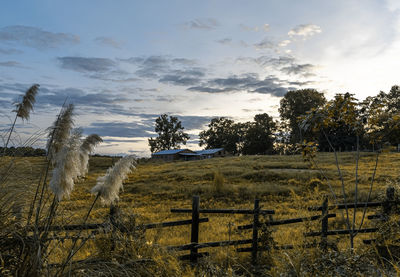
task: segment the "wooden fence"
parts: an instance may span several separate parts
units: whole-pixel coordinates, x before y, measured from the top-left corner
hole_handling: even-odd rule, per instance
[[[273,220],[274,210],[266,209],[261,209],[259,199],[254,200],[254,205],[252,209],[201,209],[199,196],[193,196],[191,209],[171,209],[171,213],[192,214],[190,219],[166,222],[144,224],[133,228],[143,230],[158,228],[165,228],[173,226],[191,225],[190,243],[182,245],[172,246],[168,246],[167,249],[175,251],[189,251],[189,254],[179,256],[184,260],[188,260],[193,263],[197,262],[199,258],[210,254],[207,252],[199,252],[200,249],[227,246],[240,246],[249,245],[246,247],[237,248],[236,252],[250,252],[253,265],[257,265],[257,259],[259,251],[268,251],[272,249],[292,249],[294,245],[260,245],[261,240],[259,236],[260,229],[276,226],[300,223],[308,221],[320,221],[320,230],[303,234],[307,237],[320,237],[320,243],[306,245],[306,247],[319,247],[324,250],[329,246],[328,237],[334,235],[343,235],[363,233],[373,233],[379,230],[376,228],[366,228],[331,230],[329,228],[329,218],[336,218],[336,213],[330,213],[330,211],[337,211],[345,209],[363,209],[381,207],[381,213],[367,216],[366,219],[388,220],[395,206],[399,204],[394,197],[394,188],[388,188],[386,192],[386,200],[379,202],[370,202],[346,203],[328,206],[328,198],[325,198],[321,206],[307,208],[311,212],[320,212],[320,214],[311,216],[278,220]],[[199,242],[200,223],[210,222],[208,217],[199,217],[203,214],[237,214],[252,215],[250,224],[246,225],[238,226],[238,230],[252,230],[252,236],[247,239],[206,242]],[[130,232],[134,231],[118,223],[116,206],[110,209],[110,222],[99,224],[72,225],[58,226],[50,226],[49,231],[58,231],[91,230],[95,233],[101,231],[108,230],[113,232],[117,229],[122,232]],[[364,243],[372,243],[374,238],[364,240]],[[64,238],[73,238],[73,236]],[[267,220],[264,218],[268,216]]]

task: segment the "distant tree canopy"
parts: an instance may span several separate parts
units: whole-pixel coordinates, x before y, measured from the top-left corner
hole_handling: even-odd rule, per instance
[[[262,114],[257,114],[254,118],[254,122],[249,122],[244,137],[242,152],[242,154],[248,155],[261,154],[269,154],[273,152],[274,138],[274,133],[276,130],[277,125],[273,120],[266,112]]]
[[[224,117],[214,118],[208,126],[208,129],[203,131],[199,134],[200,140],[199,146],[205,146],[206,149],[215,148],[223,148],[227,151],[233,154],[261,154],[272,153],[274,138],[273,133],[276,129],[276,124],[268,114],[265,113],[256,115],[253,122],[237,123],[230,119]]]
[[[307,137],[315,135],[313,134],[307,134],[301,131],[299,124],[299,117],[304,115],[313,108],[317,108],[322,106],[327,102],[323,94],[324,93],[320,93],[314,89],[302,89],[300,90],[290,91],[281,99],[279,111],[281,119],[281,127],[285,129],[289,134],[289,143],[294,144],[299,143]]]
[[[184,129],[181,122],[178,118],[173,116],[169,116],[166,114],[162,114],[156,119],[155,124],[155,131],[159,136],[155,138],[149,138],[148,141],[149,146],[152,153],[164,150],[175,149],[179,149],[181,144],[185,145],[188,139],[189,139],[189,135],[183,131]]]
[[[205,149],[220,148],[225,148],[225,150],[231,153],[236,154],[238,153],[238,149],[237,144],[239,143],[241,135],[238,128],[239,126],[235,124],[233,120],[223,117],[216,117],[218,118],[213,118],[208,126],[208,129],[203,131],[199,133],[200,140],[199,145],[201,146],[205,145]]]
[[[4,153],[5,156],[25,156],[23,157],[32,156],[44,156],[46,155],[46,151],[45,149],[29,147],[11,147],[3,148],[5,147],[0,147],[0,153]]]

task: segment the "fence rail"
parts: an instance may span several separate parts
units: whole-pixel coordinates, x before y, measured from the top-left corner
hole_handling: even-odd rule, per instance
[[[166,228],[176,226],[190,225],[190,243],[181,245],[171,246],[167,246],[167,250],[180,251],[190,251],[190,253],[179,257],[183,260],[188,260],[195,264],[199,258],[209,255],[207,252],[198,253],[199,249],[208,248],[235,246],[245,246],[235,250],[238,252],[250,252],[252,264],[257,265],[258,253],[272,250],[293,249],[294,245],[275,245],[271,243],[262,242],[259,236],[260,229],[283,225],[300,223],[308,221],[320,221],[320,230],[304,233],[304,237],[320,237],[320,243],[309,243],[302,246],[305,247],[319,247],[324,250],[329,246],[328,237],[334,235],[342,235],[362,233],[373,233],[378,231],[378,228],[345,229],[341,230],[329,230],[329,219],[337,217],[335,213],[329,213],[330,210],[340,209],[369,208],[382,207],[382,211],[377,214],[369,215],[365,218],[372,220],[388,220],[393,209],[394,205],[400,204],[394,200],[394,190],[390,187],[386,193],[386,201],[374,202],[342,203],[335,205],[328,205],[328,200],[326,197],[321,206],[308,207],[308,211],[318,211],[322,214],[312,216],[275,220],[271,217],[267,220],[259,216],[268,215],[272,215],[276,212],[271,209],[262,209],[258,198],[254,202],[253,209],[200,209],[200,196],[193,196],[191,209],[185,209],[179,208],[171,209],[171,213],[188,213],[192,215],[190,219],[156,223],[150,223],[129,228],[117,222],[117,209],[114,205],[110,209],[110,221],[105,223],[95,224],[52,226],[48,227],[48,231],[67,231],[92,230],[90,236],[102,232],[118,230],[122,232],[131,232],[137,230],[144,230],[158,228]],[[201,218],[199,214],[235,214],[252,215],[250,224],[242,225],[237,227],[238,230],[252,230],[251,238],[238,240],[230,240],[207,242],[199,242],[200,223],[204,223],[209,222],[209,218]],[[374,238],[364,239],[364,243],[369,244],[375,242]],[[76,239],[76,237],[67,235],[63,239]],[[58,239],[56,236],[48,239]],[[246,248],[246,244],[251,245]]]

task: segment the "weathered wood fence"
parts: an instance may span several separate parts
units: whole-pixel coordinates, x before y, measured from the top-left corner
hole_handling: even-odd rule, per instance
[[[198,258],[209,255],[209,252],[199,252],[200,249],[216,247],[250,245],[236,249],[237,252],[250,252],[252,264],[257,265],[258,252],[274,249],[278,250],[283,249],[293,249],[294,245],[260,245],[261,240],[259,236],[260,230],[274,226],[293,224],[309,221],[320,221],[320,230],[303,234],[307,237],[320,237],[320,242],[316,244],[310,244],[305,247],[319,247],[324,250],[329,246],[328,237],[335,235],[345,235],[363,233],[373,233],[378,231],[378,228],[366,228],[331,230],[329,228],[329,219],[336,217],[336,213],[330,213],[330,211],[337,211],[345,209],[362,209],[382,207],[381,213],[367,216],[366,219],[388,220],[395,206],[399,204],[394,198],[394,188],[388,188],[386,192],[386,200],[378,202],[369,202],[347,203],[332,205],[328,205],[328,200],[326,197],[321,206],[307,208],[311,212],[320,212],[320,214],[311,216],[278,220],[274,220],[272,215],[276,214],[274,210],[264,209],[260,206],[260,202],[257,198],[252,209],[201,209],[199,196],[193,196],[191,209],[185,209],[181,208],[171,209],[171,213],[192,214],[190,219],[166,222],[145,224],[133,227],[137,230],[143,230],[176,226],[191,225],[191,238],[190,243],[182,245],[172,246],[167,246],[167,249],[175,251],[189,251],[189,254],[179,256],[184,260],[188,260],[193,263],[197,262]],[[237,214],[252,215],[250,224],[246,225],[238,226],[238,230],[252,230],[252,234],[251,238],[239,240],[231,240],[207,242],[199,242],[199,236],[201,229],[199,224],[209,222],[209,218],[205,217],[199,217],[204,214]],[[109,231],[113,232],[117,229],[122,232],[130,232],[134,231],[118,223],[117,216],[117,209],[114,205],[110,210],[110,219],[108,223],[77,225],[50,226],[49,231],[63,231],[90,230],[95,234],[99,232]],[[374,238],[364,240],[364,244],[374,242]],[[75,238],[71,236],[64,239]]]

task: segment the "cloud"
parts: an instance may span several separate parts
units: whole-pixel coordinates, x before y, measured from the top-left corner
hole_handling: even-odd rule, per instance
[[[274,76],[268,76],[263,79],[259,78],[258,74],[254,73],[250,73],[237,76],[239,75],[234,75],[227,78],[217,78],[209,80],[205,83],[200,86],[197,86],[188,88],[189,91],[193,91],[211,93],[222,93],[240,91],[244,91],[256,93],[268,94],[279,97],[283,96],[292,87],[288,87],[287,81],[281,80]]]
[[[103,73],[112,70],[116,66],[116,62],[110,59],[102,58],[98,58],[76,57],[59,57],[57,58],[61,65],[62,68],[71,70],[79,72],[88,73],[96,72]]]
[[[171,84],[181,86],[192,86],[199,83],[201,79],[205,74],[203,69],[199,68],[190,68],[192,69],[182,70],[175,70],[170,72],[172,73],[164,75],[163,77],[158,80],[160,81],[158,82]]]
[[[14,61],[6,61],[4,62],[0,62],[0,66],[3,67],[9,67],[24,68],[28,68],[23,66],[18,62]]]
[[[248,57],[241,57],[237,59],[238,62],[242,62],[255,63],[262,67],[266,67],[274,69],[288,75],[297,75],[307,77],[316,76],[313,72],[316,68],[316,66],[312,64],[306,63],[308,64],[299,64],[295,58],[291,56],[280,56],[276,58],[272,58],[268,56],[261,56],[256,58]]]
[[[311,64],[292,64],[292,65],[285,67],[281,68],[280,71],[289,75],[301,75],[305,77],[308,77],[316,75],[311,72],[314,70],[315,66]]]
[[[291,43],[291,41],[289,40],[285,40],[281,41],[278,45],[280,47],[285,47]]]
[[[109,37],[100,36],[102,37],[97,37],[93,40],[96,42],[102,45],[103,45],[119,49],[121,48],[121,43],[116,41],[113,39]]]
[[[129,101],[129,98],[123,94],[110,93],[110,91],[94,92],[88,92],[79,88],[68,87],[66,88],[56,88],[48,87],[45,85],[41,85],[35,105],[35,109],[40,109],[47,110],[50,108],[57,108],[61,107],[66,99],[69,102],[74,103],[76,106],[87,107],[81,111],[86,112],[90,109],[90,113],[98,114],[111,113],[126,115],[132,114],[120,105]],[[0,86],[0,99],[7,99],[8,104],[14,100],[27,90],[32,84],[13,83],[9,84],[3,82]]]
[[[288,35],[291,37],[297,36],[305,38],[307,38],[319,33],[323,32],[322,31],[321,27],[318,26],[313,24],[303,24],[295,27],[288,32]]]
[[[141,137],[150,137],[151,133],[155,129],[151,124],[143,125],[140,121],[124,122],[120,122],[116,121],[114,122],[94,122],[89,125],[84,127],[84,131],[88,134],[91,133],[95,133],[100,136],[121,137],[128,137],[132,138]]]
[[[117,137],[124,138],[122,137],[131,138],[143,138],[154,137],[155,120],[160,115],[152,114],[133,114],[131,115],[137,117],[137,119],[133,121],[129,122],[111,121],[113,122],[94,122],[87,126],[84,126],[84,130],[86,134],[95,133],[101,136]],[[205,116],[185,116],[177,115],[178,119],[182,122],[182,126],[184,127],[185,131],[195,129],[202,129],[211,121],[211,117]],[[111,139],[108,141],[125,142],[124,140]]]
[[[269,24],[264,24],[261,26],[256,26],[252,27],[244,24],[240,24],[239,27],[244,31],[257,32],[262,31],[264,32],[268,32],[270,28]]]
[[[56,48],[67,45],[76,44],[80,41],[79,37],[75,35],[66,33],[56,33],[45,31],[40,28],[33,27],[29,26],[15,25],[13,26],[7,26],[0,29],[0,42],[13,43],[41,50],[52,48]]]
[[[200,129],[204,129],[205,126],[211,122],[212,117],[206,116],[192,116],[186,115],[188,116],[177,115],[178,119],[182,121],[182,125],[185,129],[186,130]]]
[[[205,75],[205,69],[200,67],[194,66],[198,63],[195,60],[183,58],[172,58],[168,56],[150,56],[146,57],[133,57],[126,59],[121,59],[121,61],[127,62],[136,65],[138,69],[134,72],[138,77],[158,80],[159,82],[169,84],[181,86],[192,86],[200,82],[201,78]]]
[[[7,55],[18,54],[22,54],[23,52],[23,51],[16,49],[11,48],[3,49],[5,48],[0,48],[0,54]]]
[[[232,39],[230,38],[223,38],[225,39],[216,40],[216,42],[222,44],[227,45],[231,43],[232,43]]]
[[[216,19],[212,18],[199,18],[186,22],[183,24],[185,28],[190,29],[194,29],[211,30],[215,29],[219,26],[220,26],[219,22]]]
[[[256,43],[254,44],[255,48],[259,50],[262,49],[272,49],[276,48],[277,44],[270,38],[266,38],[261,41],[262,42]]]

